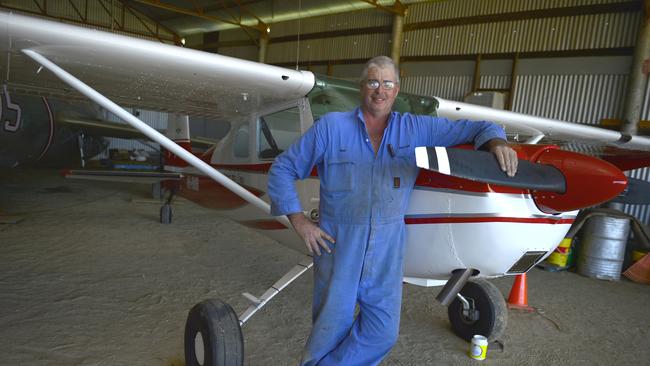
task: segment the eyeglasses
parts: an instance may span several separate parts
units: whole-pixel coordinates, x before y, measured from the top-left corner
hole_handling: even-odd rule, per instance
[[[394,81],[388,80],[381,81],[374,79],[370,79],[366,80],[366,86],[371,89],[377,89],[381,86],[385,89],[390,90],[394,88],[398,84]]]

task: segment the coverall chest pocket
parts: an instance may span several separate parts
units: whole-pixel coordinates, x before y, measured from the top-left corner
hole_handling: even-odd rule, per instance
[[[411,191],[418,169],[415,163],[415,156],[411,156],[412,150],[407,147],[397,150],[395,156],[390,161],[390,165],[387,190],[383,195],[386,203],[384,210],[384,214],[388,216],[402,215],[408,199],[408,193]]]
[[[393,160],[391,166],[392,173],[394,176],[398,176],[402,178],[407,185],[413,181],[413,176],[414,172],[418,170],[416,164],[414,150],[407,146],[405,147],[399,148],[394,159]]]
[[[327,163],[327,183],[325,188],[330,192],[352,192],[355,183],[354,174],[355,173],[354,166],[354,162],[346,160],[335,160]]]

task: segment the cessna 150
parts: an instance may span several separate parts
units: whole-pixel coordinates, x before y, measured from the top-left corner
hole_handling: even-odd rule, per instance
[[[266,192],[267,172],[276,156],[310,127],[319,116],[329,111],[350,109],[358,103],[357,85],[298,71],[2,12],[0,12],[2,63],[8,89],[78,99],[79,92],[134,127],[169,151],[165,169],[173,174],[162,178],[179,194],[206,205],[305,254],[306,247],[292,230],[286,217],[270,218]],[[417,150],[416,160],[421,169],[405,219],[407,226],[407,251],[404,259],[405,281],[422,286],[444,286],[438,298],[447,306],[452,329],[465,340],[478,333],[496,340],[505,330],[507,311],[503,297],[493,285],[482,279],[524,273],[551,253],[568,231],[579,209],[607,201],[625,191],[628,181],[622,170],[650,165],[646,154],[633,162],[615,165],[598,158],[559,149],[556,145],[536,144],[544,137],[568,141],[589,141],[624,149],[650,151],[650,139],[581,125],[486,108],[442,99],[401,93],[393,107],[400,112],[436,115],[453,119],[492,120],[504,126],[509,133],[531,137],[515,147],[520,160],[520,172],[511,179],[502,174],[476,172],[475,166],[463,166],[454,156],[470,151],[424,147]],[[190,311],[185,331],[185,349],[187,365],[242,364],[243,356],[242,325],[281,290],[311,267],[311,257],[307,256],[259,297],[245,294],[253,304],[238,317],[229,305],[217,300],[202,301]],[[186,118],[174,118],[165,137],[116,104],[164,111],[209,116],[230,122],[230,133],[209,150],[197,155],[191,153]],[[319,181],[315,175],[297,184],[306,216],[318,221]],[[165,205],[161,211],[162,220],[171,221],[171,210]],[[88,177],[98,173],[81,171],[69,174]]]

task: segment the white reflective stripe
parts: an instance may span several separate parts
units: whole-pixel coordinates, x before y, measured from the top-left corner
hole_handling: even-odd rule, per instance
[[[445,147],[435,147],[436,155],[437,155],[438,167],[438,172],[444,174],[449,175],[451,174],[450,170],[450,166],[448,157],[447,152]]]
[[[416,147],[415,150],[416,160],[416,164],[419,168],[428,169],[429,169],[429,159],[426,147]]]

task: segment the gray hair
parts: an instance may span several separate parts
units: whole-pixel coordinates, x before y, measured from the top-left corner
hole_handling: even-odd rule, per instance
[[[368,61],[365,65],[360,78],[360,83],[363,83],[367,78],[369,69],[374,68],[378,68],[382,69],[389,68],[393,68],[396,78],[395,82],[398,84],[400,83],[399,76],[400,72],[398,67],[390,57],[384,56],[376,56]]]

